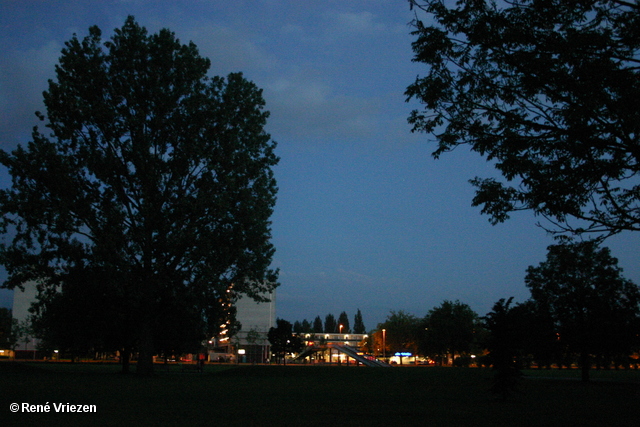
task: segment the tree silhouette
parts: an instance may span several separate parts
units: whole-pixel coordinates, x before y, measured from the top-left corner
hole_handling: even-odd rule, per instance
[[[347,313],[343,311],[339,316],[337,324],[338,330],[339,331],[343,333],[350,333],[351,331],[348,317]],[[341,324],[342,328],[339,328]]]
[[[324,327],[324,332],[327,333],[333,333],[337,332],[337,323],[335,317],[331,314],[327,314],[325,318]]]
[[[312,330],[313,333],[320,333],[324,332],[324,329],[322,321],[319,315],[315,317]]]
[[[640,231],[640,194],[637,183],[640,172],[640,111],[637,107],[640,91],[638,59],[640,51],[640,32],[636,31],[640,6],[637,2],[601,0],[573,2],[532,0],[497,2],[466,0],[447,3],[440,0],[409,0],[416,13],[413,49],[414,61],[428,65],[428,72],[406,88],[407,99],[417,99],[425,107],[413,111],[409,119],[414,131],[434,134],[439,145],[432,155],[437,158],[461,145],[469,145],[472,150],[491,161],[506,180],[476,178],[471,181],[477,189],[472,205],[483,206],[482,213],[489,215],[492,223],[503,222],[514,211],[529,209],[551,221],[550,231],[569,233],[598,232],[607,234],[628,230]]]
[[[418,348],[418,335],[420,324],[419,320],[415,315],[401,311],[391,311],[384,322],[378,325],[377,330],[381,331],[385,329],[384,337],[379,334],[378,338],[382,338],[387,351],[387,355],[397,352],[404,352],[409,351],[415,354]]]
[[[363,318],[360,309],[358,309],[356,314],[354,318],[354,321],[353,332],[357,334],[362,334],[366,333],[366,329],[364,324],[363,322]]]
[[[278,355],[279,359],[284,361],[287,354],[295,353],[301,351],[303,345],[300,337],[293,335],[291,322],[281,319],[277,319],[275,328],[273,327],[268,330],[268,339],[271,345],[272,352]]]
[[[453,360],[456,354],[469,353],[475,338],[474,334],[475,330],[478,325],[478,315],[467,305],[457,300],[453,302],[445,300],[441,305],[430,310],[424,320],[424,327],[426,330],[425,346],[426,354],[437,355],[443,357],[450,355]]]
[[[503,400],[507,399],[508,395],[516,390],[521,376],[519,357],[522,353],[524,337],[522,326],[522,321],[516,308],[510,306],[513,298],[509,298],[506,302],[503,298],[494,304],[492,311],[484,317],[484,323],[490,334],[488,349],[491,363],[495,372],[491,391],[501,396]]]
[[[275,144],[264,130],[267,117],[261,91],[238,72],[223,77],[206,77],[211,61],[200,56],[194,43],[184,45],[166,28],[151,36],[131,16],[109,41],[102,42],[100,29],[93,27],[82,41],[75,36],[65,44],[55,76],[44,96],[49,137],[35,128],[27,148],[19,147],[11,153],[0,152],[0,162],[8,168],[14,182],[11,188],[0,192],[1,229],[16,232],[11,244],[0,249],[0,258],[9,273],[4,286],[12,288],[32,279],[40,285],[38,298],[44,307],[55,299],[71,297],[70,276],[80,270],[109,272],[119,306],[111,308],[122,310],[133,340],[124,351],[138,350],[138,373],[152,373],[156,337],[167,323],[162,320],[167,312],[189,315],[182,336],[206,323],[209,331],[216,331],[231,295],[245,294],[256,299],[276,286],[277,272],[270,268],[274,249],[270,242],[270,219],[277,189],[271,168],[276,165]],[[84,286],[98,286],[91,279]]]
[[[589,381],[589,370],[592,364],[591,355],[602,355],[607,352],[629,354],[635,339],[637,321],[640,314],[640,290],[637,285],[622,276],[622,270],[617,264],[617,259],[612,257],[608,248],[600,248],[596,240],[548,246],[547,260],[537,266],[528,268],[525,282],[531,293],[531,298],[541,311],[547,311],[555,323],[560,342],[572,352],[579,354],[583,381]]]

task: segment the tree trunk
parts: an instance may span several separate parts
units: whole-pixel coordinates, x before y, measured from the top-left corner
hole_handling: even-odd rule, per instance
[[[587,351],[583,351],[580,356],[581,368],[581,378],[583,382],[588,382],[589,380],[590,362],[590,356],[588,352]]]
[[[139,293],[138,293],[140,313],[138,329],[138,334],[139,350],[138,348],[137,375],[148,376],[152,375],[154,370],[153,361],[154,350],[153,339],[154,302],[155,298],[154,290],[155,280],[152,267],[151,255],[152,251],[148,248],[144,251],[143,258],[143,268],[139,283]],[[152,234],[149,227],[146,242],[152,242]]]
[[[139,352],[136,371],[138,375],[148,376],[154,374],[153,357],[154,353],[153,338],[151,323],[151,315],[149,308],[145,308],[142,317],[140,327],[139,348]],[[150,305],[147,302],[145,306]]]
[[[136,374],[146,376],[153,375],[154,371],[153,360],[153,346],[149,343],[145,343],[146,340],[140,342],[140,346],[137,364]]]
[[[130,371],[130,357],[131,351],[129,347],[124,347],[121,352],[121,356],[122,372],[124,374],[128,374]]]

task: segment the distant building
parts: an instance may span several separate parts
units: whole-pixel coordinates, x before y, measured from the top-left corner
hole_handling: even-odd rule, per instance
[[[381,366],[380,362],[375,361],[373,356],[366,356],[360,345],[370,336],[366,334],[342,333],[303,333],[298,335],[303,341],[304,347],[303,351],[295,357],[294,361],[303,361],[303,363],[330,363],[363,364],[367,366]]]
[[[13,297],[12,316],[21,324],[26,323],[31,315],[29,311],[31,304],[36,298],[37,291],[35,282],[26,282],[24,285],[24,292],[17,288],[13,291]],[[32,337],[27,337],[28,341],[27,343],[22,337],[16,348],[16,355],[18,358],[27,356],[23,352],[35,354],[38,344],[38,340]]]
[[[268,332],[270,328],[275,327],[276,319],[276,294],[274,289],[267,297],[269,302],[258,303],[249,297],[241,297],[235,304],[237,310],[236,319],[242,326],[234,338],[232,336],[232,341],[236,347],[238,362],[257,363],[263,363],[269,360],[270,356],[270,344],[268,340]]]
[[[335,344],[336,345],[347,345],[355,348],[359,348],[362,341],[368,338],[368,334],[338,333],[305,333],[298,335],[303,339],[303,343],[307,346],[320,344],[325,345]]]

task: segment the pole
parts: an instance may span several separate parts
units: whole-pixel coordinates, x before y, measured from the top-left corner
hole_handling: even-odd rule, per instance
[[[386,329],[382,329],[383,335],[383,359],[386,363]]]

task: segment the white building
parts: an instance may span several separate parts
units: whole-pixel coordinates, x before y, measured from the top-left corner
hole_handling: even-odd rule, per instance
[[[276,293],[275,290],[268,294],[269,302],[259,303],[246,296],[239,299],[236,303],[236,319],[242,326],[240,330],[232,340],[237,345],[238,359],[241,362],[254,362],[261,363],[269,359],[269,351],[270,345],[267,337],[269,329],[276,326]]]
[[[26,323],[31,314],[29,311],[31,304],[36,298],[37,291],[35,282],[26,282],[24,285],[24,292],[17,288],[13,291],[13,297],[12,316],[21,324]],[[28,336],[28,343],[21,339],[16,348],[17,351],[35,352],[37,350],[38,340]]]

